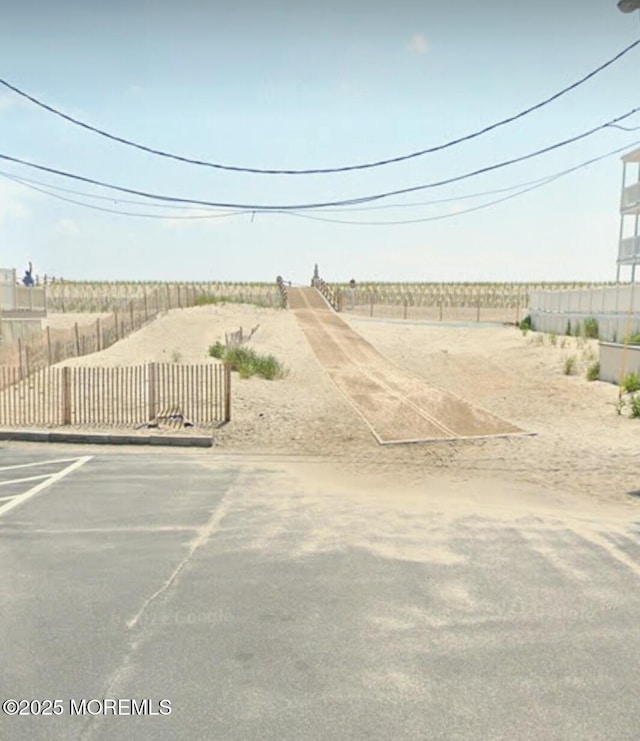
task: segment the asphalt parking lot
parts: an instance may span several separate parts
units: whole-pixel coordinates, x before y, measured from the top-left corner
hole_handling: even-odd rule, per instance
[[[452,739],[637,739],[640,722],[640,531],[636,522],[587,523],[536,513],[504,518],[496,511],[446,506],[454,492],[427,481],[422,496],[358,490],[330,476],[314,478],[313,467],[197,452],[153,453],[11,445],[0,449],[0,647],[1,693],[0,738],[13,741],[163,739],[215,740]]]

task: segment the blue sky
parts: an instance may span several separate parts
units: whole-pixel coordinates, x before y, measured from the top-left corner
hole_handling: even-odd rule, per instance
[[[0,77],[54,107],[116,135],[183,156],[243,167],[300,169],[338,167],[393,157],[447,142],[519,112],[577,80],[640,37],[639,13],[620,14],[615,1],[573,0],[520,4],[505,2],[332,2],[311,5],[303,2],[112,2],[102,5],[62,0],[57,4],[0,2]],[[615,278],[622,166],[619,153],[529,193],[483,210],[422,223],[373,225],[328,223],[290,214],[202,209],[198,211],[122,203],[125,196],[0,160],[0,172],[111,199],[103,201],[56,191],[61,195],[117,210],[159,214],[157,219],[105,213],[66,203],[0,176],[0,265],[22,269],[30,258],[36,271],[74,279],[273,280],[278,273],[295,282],[309,282],[315,262],[328,280],[611,280]],[[273,176],[217,171],[159,158],[115,143],[67,123],[2,88],[0,92],[0,153],[129,188],[200,200],[261,205],[333,201],[431,183],[517,157],[591,129],[640,105],[640,46],[575,91],[520,120],[469,142],[407,162],[354,172],[306,176]],[[355,221],[396,221],[445,216],[499,197],[467,197],[543,178],[619,148],[640,146],[640,132],[609,129],[540,157],[457,183],[367,205],[376,210],[308,212],[308,216]],[[213,214],[224,218],[171,219],[167,216]],[[623,123],[640,128],[640,112]]]

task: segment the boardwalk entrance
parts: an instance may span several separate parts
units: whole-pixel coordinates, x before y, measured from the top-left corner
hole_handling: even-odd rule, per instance
[[[501,436],[522,433],[520,429],[485,410],[480,409],[448,392],[433,386],[396,365],[348,326],[331,308],[315,288],[289,289],[289,303],[315,354],[338,387],[366,421],[380,444]]]

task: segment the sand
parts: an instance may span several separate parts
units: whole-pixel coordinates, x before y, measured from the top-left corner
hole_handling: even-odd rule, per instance
[[[105,351],[65,362],[74,365],[134,365],[151,361],[216,362],[207,356],[207,346],[242,326],[246,333],[258,326],[249,344],[255,351],[275,354],[288,369],[285,379],[270,381],[257,378],[242,380],[233,373],[232,422],[215,432],[215,452],[327,460],[359,476],[386,476],[411,486],[424,481],[426,475],[441,473],[456,479],[542,485],[554,492],[604,501],[624,502],[631,508],[640,506],[640,421],[616,415],[617,386],[585,380],[584,372],[597,355],[597,342],[560,337],[556,345],[534,332],[525,336],[514,327],[473,325],[457,327],[436,323],[414,323],[341,315],[349,325],[381,353],[425,381],[485,409],[535,436],[462,442],[442,442],[380,447],[363,421],[316,359],[293,312],[232,304],[173,310]],[[571,354],[577,357],[577,375],[563,375],[564,358]],[[56,314],[49,316],[50,326],[57,326]],[[66,326],[72,315],[63,315]]]

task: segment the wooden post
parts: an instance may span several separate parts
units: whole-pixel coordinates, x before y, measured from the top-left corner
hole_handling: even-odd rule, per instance
[[[102,349],[101,346],[101,323],[100,318],[97,318],[96,323],[96,350],[99,351]]]
[[[130,301],[130,308],[131,328],[132,333],[134,329],[134,308],[133,301]]]
[[[231,369],[230,364],[226,363],[224,365],[224,421],[228,423],[231,419]]]
[[[443,321],[443,302],[442,298],[439,298],[438,304],[439,310],[439,321]]]
[[[375,298],[371,297],[370,306],[370,316],[373,317],[374,307],[374,299]]]
[[[20,378],[21,381],[24,377],[23,357],[22,348],[22,342],[21,338],[18,338],[18,348],[19,360]]]
[[[149,317],[148,312],[148,306],[147,297],[146,286],[144,289],[144,310],[145,322],[148,321]]]
[[[65,366],[62,370],[63,377],[62,390],[62,415],[63,425],[71,425],[71,367]]]
[[[48,365],[52,365],[52,350],[51,345],[50,326],[47,326],[46,330],[47,346],[47,353]]]
[[[167,293],[167,309],[170,309],[171,307],[171,297],[170,288],[169,284],[166,285]]]
[[[120,328],[119,326],[118,313],[116,309],[114,312],[115,327],[116,333],[116,340],[117,342],[120,338],[119,333]]]
[[[178,308],[183,308],[182,306],[181,293],[181,288],[179,284],[177,286],[177,294]]]
[[[75,338],[76,350],[76,356],[79,357],[80,355],[80,348],[79,333],[78,324],[79,323],[75,322],[74,327]]]
[[[25,356],[25,363],[26,375],[28,378],[29,374],[30,368],[29,348],[29,344],[27,343],[24,348]]]
[[[477,304],[476,320],[479,324],[480,318],[480,307],[481,301],[480,297],[478,297]]]
[[[147,364],[148,372],[148,420],[153,421],[157,415],[157,367],[155,361]]]

